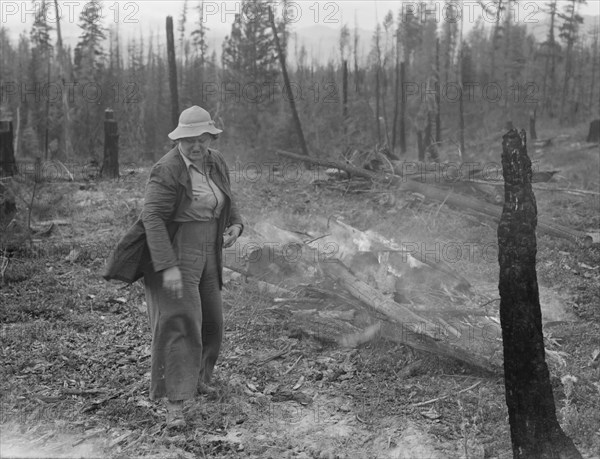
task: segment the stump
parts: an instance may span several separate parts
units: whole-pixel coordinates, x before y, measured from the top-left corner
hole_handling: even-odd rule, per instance
[[[105,113],[104,130],[105,135],[103,164],[100,173],[100,175],[105,178],[119,178],[118,148],[118,140],[119,138],[117,122],[114,118],[114,112],[110,109],[106,109]]]
[[[6,228],[10,223],[15,215],[17,211],[16,200],[15,196],[11,189],[7,186],[0,182],[0,229],[4,237]],[[2,248],[0,245],[0,249]]]
[[[13,130],[12,121],[8,120],[2,120],[0,123],[0,177],[13,176],[17,171],[16,163],[14,155],[13,138]]]
[[[587,140],[587,142],[598,143],[600,142],[600,119],[596,119],[591,122],[590,125]]]
[[[565,435],[557,421],[549,371],[546,363],[536,269],[536,243],[537,207],[531,184],[532,175],[531,162],[527,154],[525,132],[513,129],[503,136],[502,166],[505,183],[505,201],[498,229],[500,275],[499,284],[500,298],[500,315],[503,341],[506,402],[508,408],[511,436],[514,458],[581,458],[572,441]]]
[[[529,120],[529,128],[530,136],[532,140],[537,140],[536,121],[537,108],[535,109],[530,111]]]

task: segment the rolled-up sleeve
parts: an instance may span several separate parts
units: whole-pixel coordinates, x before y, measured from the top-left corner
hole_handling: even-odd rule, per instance
[[[144,204],[142,212],[142,220],[145,230],[153,267],[156,272],[178,265],[178,261],[173,249],[167,230],[167,223],[171,217],[176,206],[177,188],[177,182],[170,177],[168,172],[160,163],[152,168],[146,188]]]

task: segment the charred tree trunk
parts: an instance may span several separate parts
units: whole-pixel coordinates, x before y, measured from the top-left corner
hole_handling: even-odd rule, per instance
[[[45,159],[49,161],[49,134],[50,112],[50,98],[46,96],[45,119],[44,148]],[[47,65],[47,88],[50,84],[51,74],[51,70],[50,59],[48,56]]]
[[[547,458],[581,458],[571,440],[565,435],[557,421],[554,401],[548,368],[546,363],[536,270],[536,243],[537,207],[531,184],[532,171],[531,162],[527,155],[525,131],[519,133],[513,129],[503,136],[502,166],[505,183],[505,202],[498,228],[500,276],[499,280],[500,310],[504,355],[505,388],[514,457],[518,459]]]
[[[418,159],[421,163],[425,161],[425,150],[423,138],[423,131],[419,130],[417,132],[417,139],[418,155]]]
[[[436,132],[435,141],[438,145],[441,141],[441,79],[440,74],[439,47],[439,37],[436,40],[436,84],[435,88],[436,108]]]
[[[537,140],[536,122],[537,108],[537,106],[535,109],[530,112],[529,122],[530,132],[530,136],[532,140]]]
[[[465,43],[463,41],[463,29],[462,22],[461,20],[460,39],[460,43],[459,60],[457,64],[457,69],[459,84],[460,95],[459,100],[459,132],[460,154],[461,159],[464,158],[466,153],[465,148],[465,131],[464,108],[464,74],[462,66],[463,66],[463,51]]]
[[[438,148],[433,134],[434,112],[429,111],[427,115],[427,124],[425,130],[425,148],[429,157],[432,162],[439,162],[439,157]]]
[[[13,132],[12,121],[8,120],[0,121],[0,177],[13,176],[16,172],[16,165],[14,153],[13,138]]]
[[[590,124],[587,140],[587,142],[597,143],[600,142],[600,119],[596,119],[598,120],[593,120]]]
[[[398,39],[396,46],[396,61],[395,66],[394,97],[393,119],[392,126],[392,131],[391,148],[392,152],[395,152],[396,143],[397,139],[397,127],[399,111],[399,100],[400,94],[399,90],[400,86],[400,47],[401,45]]]
[[[405,81],[405,63],[403,60],[400,64],[400,84],[402,96],[400,111],[399,141],[400,149],[401,153],[404,154],[406,153],[406,130],[405,126],[406,122],[406,110],[407,98],[404,87]]]
[[[117,122],[114,118],[114,112],[110,109],[105,110],[104,132],[105,136],[104,147],[104,154],[102,167],[100,173],[103,178],[119,178],[118,145],[118,139],[119,139]]]
[[[360,77],[358,61],[358,48],[359,38],[357,25],[356,18],[356,11],[355,16],[354,41],[353,51],[354,63],[354,73],[355,93],[358,94],[360,93]]]
[[[179,102],[177,82],[177,69],[173,30],[173,20],[172,16],[167,16],[166,21],[167,45],[169,72],[169,81],[171,96],[171,116],[173,129],[177,128],[179,116]]]
[[[347,131],[348,113],[348,68],[347,61],[343,59],[342,73],[343,71],[342,80],[342,87],[343,91],[342,96],[342,106],[343,128],[344,138],[346,138]]]
[[[288,98],[296,130],[303,155],[309,156],[308,148],[307,147],[295,103],[295,99],[291,92],[291,87],[286,67],[285,56],[278,37],[277,29],[275,24],[274,17],[271,7],[269,7],[269,14],[270,24],[273,31],[275,43],[283,75],[285,88],[288,93]]]
[[[375,113],[376,129],[376,133],[377,143],[380,144],[381,142],[380,114],[380,78],[379,65],[377,65],[375,71]]]

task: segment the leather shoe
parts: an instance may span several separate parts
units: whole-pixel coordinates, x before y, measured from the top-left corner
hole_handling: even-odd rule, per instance
[[[209,385],[206,383],[199,381],[197,387],[198,394],[204,395],[208,395],[212,397],[216,396],[218,394],[218,390],[214,387]]]
[[[178,428],[185,427],[186,423],[183,414],[183,401],[177,401],[173,402],[169,401],[167,403],[167,420],[166,420],[168,428]]]

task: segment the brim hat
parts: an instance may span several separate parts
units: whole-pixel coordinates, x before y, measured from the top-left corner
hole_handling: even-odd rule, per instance
[[[215,127],[210,115],[206,110],[198,106],[193,106],[184,110],[179,117],[179,122],[177,128],[167,135],[171,140],[175,140],[188,137],[197,137],[207,132],[211,134],[216,135],[224,131]]]

